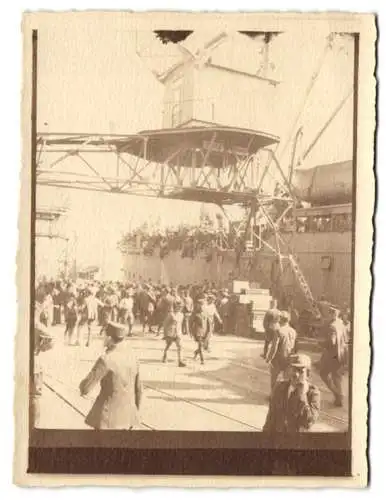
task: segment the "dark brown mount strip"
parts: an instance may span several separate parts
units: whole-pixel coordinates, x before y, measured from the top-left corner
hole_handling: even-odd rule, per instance
[[[159,449],[145,450],[136,450],[112,448],[29,448],[29,473],[71,474],[160,475],[242,476],[300,476],[349,477],[351,468],[351,452],[342,450],[277,450],[225,449],[219,450],[213,449],[163,450]]]
[[[301,433],[297,435],[278,434],[274,436],[269,436],[264,433],[255,431],[229,432],[201,431],[168,431],[156,430],[152,432],[141,430],[136,430],[131,432],[115,430],[104,431],[57,429],[34,429],[31,433],[30,448],[84,448],[89,449],[94,447],[115,449],[119,448],[126,449],[137,449],[146,452],[151,449],[166,450],[180,449],[185,451],[197,449],[236,450],[244,450],[248,449],[251,451],[268,449],[287,450],[302,450],[306,452],[316,450],[329,452],[339,450],[346,451],[350,449],[351,443],[348,434],[339,432],[327,433]]]

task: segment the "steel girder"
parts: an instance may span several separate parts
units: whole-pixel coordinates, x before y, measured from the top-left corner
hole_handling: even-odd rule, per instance
[[[37,136],[37,155],[36,176],[38,185],[112,193],[215,203],[221,207],[226,215],[226,206],[238,204],[246,207],[249,212],[247,220],[240,223],[238,233],[243,233],[245,242],[256,239],[265,247],[280,255],[280,223],[294,206],[295,200],[291,188],[271,146],[277,145],[277,141],[260,133],[235,129],[209,127],[204,129],[158,131],[131,135],[43,133]],[[252,229],[263,224],[276,234],[276,249]],[[286,198],[273,192],[273,183],[280,183],[287,191]],[[241,137],[245,147],[233,146],[233,142],[240,144]],[[197,132],[201,134],[199,142]]]
[[[238,141],[240,134],[239,129],[207,128],[200,132],[205,139],[198,144],[196,130],[178,131],[181,135],[173,143],[167,138],[176,134],[175,129],[165,136],[157,151],[150,141],[161,132],[133,135],[44,133],[38,134],[36,176],[38,185],[81,190],[214,203],[220,206],[227,217],[226,207],[237,204],[247,207],[248,216],[238,225],[237,234],[244,234],[244,244],[250,241],[257,241],[257,248],[264,247],[274,252],[277,256],[281,255],[280,223],[294,206],[295,200],[289,184],[271,146],[256,146],[256,140],[273,141],[261,134],[244,130],[244,148],[228,146],[233,140]],[[262,239],[260,231],[256,232],[254,228],[263,225],[275,234],[275,247]],[[273,192],[273,181],[283,186],[287,192],[286,198]],[[225,133],[228,140],[226,148],[221,141]],[[154,161],[162,156],[163,162]]]
[[[189,141],[184,140],[164,148],[162,162],[156,161],[154,151],[151,155],[147,150],[148,136],[124,136],[73,134],[39,134],[37,142],[37,183],[41,185],[115,193],[213,202],[222,204],[247,203],[259,194],[262,199],[271,199],[262,192],[262,185],[268,169],[262,170],[262,162],[265,157],[271,161],[274,151],[264,147],[252,153],[246,148],[234,148],[230,150],[220,150],[216,132],[208,133],[208,140],[199,146]]]

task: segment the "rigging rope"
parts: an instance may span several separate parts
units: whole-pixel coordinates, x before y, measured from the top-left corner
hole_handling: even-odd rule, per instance
[[[335,109],[332,114],[318,133],[312,141],[302,156],[302,160],[303,162],[310,153],[322,136],[332,122],[344,106],[353,93],[353,88],[351,88],[344,98]]]

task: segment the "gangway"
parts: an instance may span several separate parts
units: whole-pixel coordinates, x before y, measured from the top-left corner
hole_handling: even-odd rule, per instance
[[[307,281],[296,260],[294,256],[291,253],[288,257],[291,267],[295,276],[310,307],[312,313],[316,318],[320,317],[320,311],[309,286]]]

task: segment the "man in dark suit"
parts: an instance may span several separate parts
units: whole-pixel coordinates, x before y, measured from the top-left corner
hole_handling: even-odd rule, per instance
[[[310,383],[309,380],[311,365],[311,361],[308,356],[300,354],[290,356],[289,369],[289,379],[277,383],[271,397],[269,409],[263,431],[270,434],[279,433],[293,433],[310,431],[311,427],[318,420],[320,409],[320,393],[317,387]]]
[[[106,328],[106,333],[110,341],[105,353],[97,361],[89,373],[79,386],[81,395],[87,395],[100,381],[100,392],[85,420],[86,424],[95,429],[120,429],[130,430],[139,424],[139,412],[142,395],[142,386],[139,371],[139,363],[130,346],[129,342],[125,342],[126,330],[125,325],[109,322]]]

